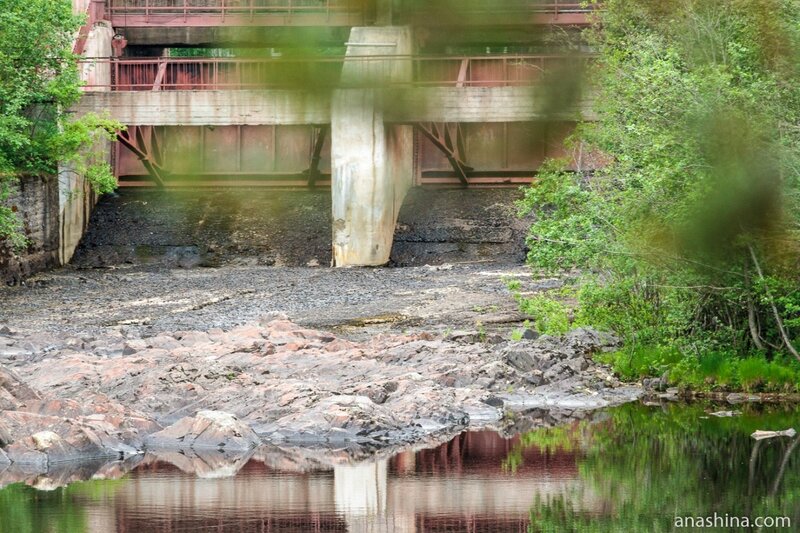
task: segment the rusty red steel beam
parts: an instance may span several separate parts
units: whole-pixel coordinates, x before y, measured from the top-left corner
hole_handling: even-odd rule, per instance
[[[263,5],[259,6],[252,0],[248,0],[232,5],[224,0],[217,0],[206,5],[191,5],[188,0],[176,0],[173,5],[163,5],[165,0],[141,0],[132,2],[128,0],[111,0],[108,10],[112,24],[116,27],[176,26],[181,27],[248,26],[347,26],[362,25],[367,22],[367,13],[361,2],[326,0],[321,0],[311,4],[298,4],[296,0],[284,0],[282,4]]]
[[[199,188],[222,187],[257,187],[287,189],[300,189],[308,188],[307,180],[303,177],[296,179],[272,179],[268,178],[256,179],[216,179],[212,176],[202,179],[171,179],[164,184],[163,188],[188,188],[195,187]],[[488,176],[471,178],[469,188],[515,188],[530,184],[536,180],[535,176],[527,177],[520,177]],[[461,181],[455,177],[427,177],[423,176],[421,186],[433,188],[463,188]],[[144,188],[159,187],[150,179],[123,179],[119,181],[119,188]],[[316,184],[316,188],[327,188],[331,186],[331,179],[321,179]]]
[[[165,184],[164,188],[199,188],[222,187],[241,187],[245,188],[256,187],[265,187],[287,189],[307,188],[307,181],[304,179],[288,180],[260,179],[218,179],[184,180],[172,179]],[[119,180],[119,188],[152,188],[154,184],[152,180]],[[331,183],[330,180],[320,180],[317,184],[318,187],[330,187]]]
[[[433,145],[443,153],[448,160],[461,183],[465,188],[471,184],[468,178],[468,173],[475,169],[466,164],[465,155],[463,137],[459,124],[438,124],[433,123],[418,123],[414,125]],[[456,139],[455,143],[453,138],[454,134]]]
[[[592,15],[599,10],[601,6],[575,2],[541,2],[531,1],[526,3],[522,1],[516,5],[503,7],[502,5],[492,4],[491,8],[481,9],[465,6],[460,10],[458,17],[443,17],[441,11],[434,8],[417,9],[405,14],[415,23],[427,26],[470,25],[506,25],[517,26],[530,24],[535,25],[571,25],[584,26],[592,23]]]
[[[164,168],[161,161],[161,150],[154,127],[148,127],[134,126],[117,133],[117,138],[121,144],[127,148],[137,156],[153,181],[159,187],[164,187],[166,182],[165,179],[167,172]],[[147,128],[147,135],[146,137],[144,131]]]
[[[368,22],[368,13],[364,2],[326,0],[321,4],[297,4],[297,0],[285,0],[280,4],[257,6],[253,0],[245,0],[237,5],[232,5],[224,0],[218,0],[201,5],[190,5],[189,0],[176,0],[173,5],[163,5],[165,0],[110,0],[109,11],[112,23],[116,27],[174,26],[184,27],[243,26],[345,26],[362,25]],[[591,22],[590,16],[597,8],[576,2],[531,2],[505,8],[496,5],[487,10],[464,8],[460,12],[472,16],[466,20],[475,20],[474,24],[508,24],[515,25],[528,24],[585,25]],[[448,18],[439,16],[440,12],[429,9],[413,9],[403,14],[426,25],[448,25]],[[455,20],[463,22],[463,18],[459,17]]]
[[[330,129],[330,125],[322,125],[315,127],[315,133],[314,148],[309,169],[304,172],[308,176],[307,185],[310,188],[315,188],[321,176],[319,168],[322,156],[322,152]]]

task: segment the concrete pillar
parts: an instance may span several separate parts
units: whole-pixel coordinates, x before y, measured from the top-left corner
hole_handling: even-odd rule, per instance
[[[58,176],[60,241],[58,254],[60,265],[69,262],[88,224],[91,213],[97,198],[90,185],[83,175],[71,163],[60,163]],[[109,58],[112,54],[112,46],[113,30],[109,22],[97,22],[91,29],[84,48],[85,58]],[[81,80],[91,85],[111,85],[111,67],[108,61],[99,60],[82,64],[79,72]],[[96,145],[86,154],[87,164],[98,163],[98,159],[110,161],[111,143],[104,139],[96,141]],[[110,88],[93,88],[93,90],[110,90]]]
[[[332,106],[332,188],[333,210],[333,262],[336,267],[385,265],[389,260],[397,216],[405,196],[413,181],[413,129],[409,126],[385,126],[384,111],[391,103],[384,101],[382,87],[392,83],[412,81],[412,38],[410,29],[402,27],[352,28],[342,75],[342,88],[334,92]],[[367,60],[368,56],[381,56],[381,59]],[[399,56],[393,60],[385,56]]]

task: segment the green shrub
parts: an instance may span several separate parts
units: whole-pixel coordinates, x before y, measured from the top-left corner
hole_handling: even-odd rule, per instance
[[[521,311],[531,316],[535,328],[539,333],[549,335],[561,335],[570,330],[570,312],[568,307],[563,303],[546,294],[538,294],[528,298],[519,299]]]
[[[761,353],[741,358],[730,352],[713,351],[703,353],[699,356],[689,353],[682,353],[675,348],[657,347],[640,347],[635,349],[626,349],[596,356],[597,361],[610,365],[619,378],[630,381],[637,381],[646,378],[660,377],[667,371],[670,385],[697,391],[730,390],[741,390],[752,392],[786,393],[800,391],[800,364],[793,360],[781,358],[771,361],[767,360]]]
[[[597,359],[602,363],[610,365],[618,376],[625,380],[633,381],[649,377],[659,377],[679,363],[683,361],[681,353],[674,348],[655,346],[640,346],[638,347],[630,347],[614,352],[598,355]]]
[[[782,353],[800,359],[791,340],[800,338],[800,176],[800,130],[785,125],[800,124],[800,11],[794,2],[753,2],[726,0],[653,2],[649,0],[605,0],[600,23],[587,33],[598,56],[592,71],[595,120],[581,125],[569,141],[575,157],[545,162],[536,182],[526,190],[519,210],[537,215],[528,235],[529,261],[534,268],[558,272],[579,270],[585,274],[573,286],[575,297],[574,323],[613,331],[622,337],[627,348],[610,359],[620,375],[634,379],[671,369],[676,384],[708,388],[744,387],[748,390],[780,390],[796,386],[797,369],[779,362]],[[540,296],[520,302],[548,330],[561,331],[569,325],[568,316],[558,298]],[[584,155],[603,153],[604,164],[587,170]]]

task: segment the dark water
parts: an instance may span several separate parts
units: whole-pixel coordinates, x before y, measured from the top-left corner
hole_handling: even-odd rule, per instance
[[[707,415],[716,408],[700,406],[660,406],[627,405],[570,425],[532,431],[508,440],[490,432],[465,433],[443,446],[350,465],[346,451],[264,449],[244,458],[190,457],[180,454],[141,457],[129,463],[83,465],[79,470],[63,468],[41,477],[10,470],[0,475],[5,488],[0,491],[0,532],[163,532],[362,531],[366,532],[507,531],[673,531],[676,516],[727,518],[730,527],[733,517],[784,516],[791,520],[790,532],[800,524],[800,437],[782,437],[757,442],[749,436],[754,430],[800,429],[800,412],[793,407],[740,406],[741,414],[727,419]],[[69,483],[89,476],[94,480]]]

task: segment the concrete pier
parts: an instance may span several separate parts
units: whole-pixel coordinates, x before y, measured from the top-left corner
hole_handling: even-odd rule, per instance
[[[58,262],[63,265],[70,261],[88,225],[92,210],[97,200],[97,196],[85,176],[76,165],[69,162],[61,162],[58,167],[59,227]],[[113,30],[109,22],[99,21],[91,27],[84,46],[84,56],[91,58],[106,58],[111,56],[112,52],[111,42],[113,37]],[[112,83],[110,65],[107,61],[95,61],[82,64],[79,73],[82,81],[88,84],[103,85]],[[103,162],[110,162],[111,152],[111,141],[99,138],[84,156],[87,165]]]
[[[349,88],[336,90],[333,96],[331,123],[332,138],[333,266],[379,266],[389,262],[396,219],[403,200],[412,183],[413,169],[413,132],[410,126],[385,124],[384,113],[387,104],[378,88]],[[343,86],[357,86],[361,81],[371,87],[411,80],[412,74],[409,56],[413,53],[410,27],[369,27],[352,29],[342,74]],[[405,56],[395,60],[387,59],[380,62],[348,61],[348,58],[371,56]]]

